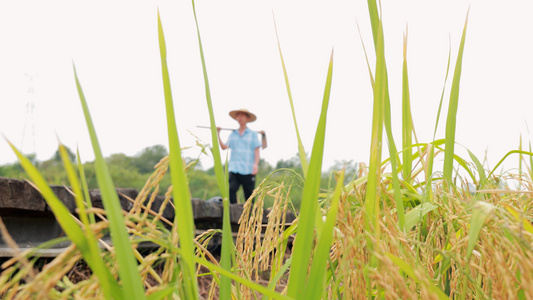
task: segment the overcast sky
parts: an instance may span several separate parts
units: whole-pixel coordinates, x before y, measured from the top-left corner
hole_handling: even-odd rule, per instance
[[[83,161],[94,160],[75,85],[72,64],[75,63],[105,157],[116,152],[134,155],[146,147],[158,144],[168,145],[157,33],[157,11],[159,7],[166,37],[168,60],[181,146],[194,146],[197,140],[211,144],[209,131],[196,126],[209,124],[203,77],[191,1],[1,1],[0,8],[0,132],[24,152],[35,152],[39,160],[49,159],[57,149],[57,137],[68,147],[80,150]],[[361,39],[366,47],[372,68],[374,64],[373,45],[366,0],[289,1],[233,1],[209,0],[196,2],[197,11],[217,125],[224,127],[236,127],[237,123],[227,115],[231,109],[247,108],[259,117],[249,128],[267,131],[269,147],[260,155],[272,164],[281,159],[289,159],[297,153],[297,143],[275,35],[274,16],[289,77],[298,123],[306,150],[311,150],[321,106],[330,54],[334,48],[334,71],[328,118],[324,165],[329,166],[336,160],[369,161],[372,100],[371,86]],[[533,81],[533,2],[528,0],[412,1],[387,0],[382,2],[386,51],[396,145],[401,146],[401,76],[403,36],[408,29],[408,61],[412,110],[418,138],[421,142],[431,141],[444,80],[449,46],[452,54],[452,73],[468,7],[470,11],[463,65],[457,126],[457,142],[469,149],[481,159],[487,154],[491,167],[508,151],[518,148],[520,134],[527,145],[532,138],[526,126],[533,127],[532,85]],[[6,141],[0,140],[0,164],[17,161]],[[452,74],[450,74],[437,138],[443,138],[447,104]],[[186,156],[196,156],[197,148],[184,151]],[[210,167],[212,158],[204,157],[202,164]],[[506,167],[514,168],[518,159],[513,159]],[[459,145],[458,153],[465,156]]]

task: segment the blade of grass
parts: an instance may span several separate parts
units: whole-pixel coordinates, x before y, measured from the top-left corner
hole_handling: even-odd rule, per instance
[[[82,89],[81,85],[78,78],[75,66],[73,66],[77,88],[84,114],[90,137],[95,157],[95,168],[97,181],[101,192],[102,201],[107,213],[107,217],[111,234],[111,238],[117,254],[116,256],[119,269],[119,273],[122,283],[122,290],[126,299],[145,299],[143,286],[127,231],[122,213],[122,208],[119,201],[118,196],[101,150],[98,141],[96,133]]]
[[[521,154],[519,154],[518,165],[518,172],[519,176],[522,176],[522,165],[523,155]],[[520,134],[519,141],[519,150],[523,150],[522,147],[522,134]],[[519,181],[518,189],[521,189],[521,185],[522,185],[521,181]]]
[[[298,144],[298,151],[304,177],[304,179],[307,175],[308,164],[306,153],[302,142],[300,136],[295,113],[294,105],[287,72],[281,49],[277,28],[274,16],[273,15],[274,21],[274,25],[278,46],[281,62],[287,90],[289,100],[296,133]]]
[[[269,285],[266,287],[272,291],[274,291],[277,283],[289,268],[292,262],[292,257],[289,257],[284,264],[270,281]],[[265,295],[264,300],[268,300],[269,299],[268,296]]]
[[[385,72],[383,38],[381,21],[378,19],[378,37],[376,41],[376,76],[373,89],[374,97],[372,123],[371,144],[368,175],[367,186],[367,191],[365,199],[365,223],[367,232],[373,232],[375,237],[379,236],[379,221],[380,210],[378,197],[381,174],[381,165],[382,143],[384,110],[385,92]],[[371,19],[372,21],[375,17],[371,10]],[[368,247],[372,248],[371,240]],[[376,8],[375,14],[378,13]]]
[[[224,175],[223,166],[221,162],[220,148],[215,145],[219,145],[218,141],[216,125],[210,90],[208,75],[204,55],[200,32],[197,20],[194,1],[192,1],[193,7],[193,12],[196,24],[200,56],[202,64],[202,68],[204,77],[204,81],[206,96],[206,101],[208,109],[210,121],[211,136],[213,145],[212,149],[215,167],[215,173],[216,179],[219,189],[222,194],[222,198],[229,198],[229,192],[226,179]]]
[[[533,180],[533,157],[530,156],[529,159],[529,168],[528,168],[530,180]],[[529,144],[529,152],[532,152],[532,148],[531,139],[528,144]],[[528,134],[529,136],[529,128],[526,122],[526,126]]]
[[[477,201],[474,206],[470,222],[469,227],[468,243],[466,253],[466,262],[470,261],[472,254],[479,237],[481,230],[484,225],[486,220],[489,215],[495,208],[495,206],[486,202],[481,201]],[[464,280],[460,294],[460,299],[466,299],[467,287],[468,283],[466,279],[462,279]],[[470,269],[466,268],[465,270],[467,277],[470,275]]]
[[[439,103],[439,106],[437,112],[436,121],[434,129],[433,140],[435,140],[439,122],[442,108],[442,105],[444,101],[444,96],[446,88],[447,81],[449,73],[451,61],[451,37],[449,37],[449,45],[448,58],[446,72],[443,84],[443,86]]]
[[[376,268],[378,263],[373,253],[375,248],[374,241],[380,241],[380,228],[379,223],[380,215],[380,205],[381,163],[383,130],[385,103],[387,79],[386,78],[386,69],[384,57],[384,50],[383,25],[377,9],[377,4],[375,0],[368,0],[369,13],[371,22],[375,49],[376,59],[375,77],[373,89],[373,110],[372,121],[371,144],[368,172],[367,186],[364,205],[364,219],[365,229],[370,235],[366,237],[368,250],[371,257],[365,269]],[[367,287],[367,296],[369,300],[374,292],[372,289],[372,281],[367,271],[365,271],[364,275]],[[391,164],[394,170],[396,164]],[[377,293],[381,293],[378,289]]]
[[[9,142],[8,142],[19,160],[20,164],[29,176],[44,198],[57,220],[63,230],[68,237],[78,248],[91,269],[100,281],[104,295],[108,298],[122,298],[124,293],[120,291],[117,281],[111,274],[99,254],[100,252],[90,245],[92,242],[96,246],[96,240],[88,240],[79,225],[62,202],[57,197],[36,168],[32,165],[31,161],[24,156]]]
[[[530,156],[529,159],[529,172],[530,180],[533,180],[533,157]],[[529,152],[532,152],[532,149],[531,142],[529,142]]]
[[[86,205],[89,210],[92,208],[92,204],[90,198],[89,190],[85,174],[83,163],[81,162],[81,158],[79,152],[79,148],[77,151],[77,161],[79,168],[79,176],[81,179],[82,189]],[[94,214],[94,212],[90,212],[89,215],[89,220],[92,225],[96,222]]]
[[[370,81],[372,88],[374,87],[374,78],[368,57],[365,45],[363,41],[359,25],[356,19],[356,23],[360,39],[362,47],[363,47],[363,51],[365,55],[365,59],[367,64],[367,68],[369,73]]]
[[[410,180],[412,165],[412,150],[407,151],[407,149],[411,149],[412,143],[412,135],[413,127],[410,103],[409,82],[408,78],[407,57],[407,27],[404,35],[403,58],[402,97],[402,136],[403,160],[403,179],[409,182]]]
[[[443,171],[443,177],[450,181],[452,177],[455,141],[456,120],[457,110],[458,110],[459,94],[460,81],[462,68],[462,61],[465,43],[468,20],[468,11],[467,14],[463,31],[455,68],[450,95],[450,98],[447,117],[445,138],[446,142],[445,147],[445,153]]]
[[[423,216],[424,216],[431,211],[437,208],[438,207],[430,203],[422,203],[409,211],[409,212],[406,213],[405,218],[406,219],[405,230],[408,231],[413,227],[419,222],[422,220]]]
[[[169,299],[169,298],[176,289],[176,287],[166,287],[151,294],[147,296],[147,300],[152,300]]]
[[[485,169],[484,170],[483,166],[479,160],[471,151],[467,149],[468,152],[470,157],[476,166],[479,176],[479,180],[478,184],[477,189],[483,189],[485,184],[487,180]]]
[[[76,205],[78,210],[78,214],[82,223],[86,228],[85,233],[90,251],[94,258],[94,273],[98,274],[98,278],[102,278],[101,283],[104,288],[111,289],[119,289],[115,279],[111,277],[111,275],[101,258],[101,253],[97,243],[97,239],[93,232],[89,229],[90,221],[85,208],[85,204],[82,198],[82,192],[80,184],[73,165],[70,159],[65,146],[61,144],[59,146],[59,152],[69,180],[71,188],[73,189]],[[90,200],[86,202],[90,204]],[[115,285],[114,288],[110,286]]]
[[[389,253],[385,253],[389,259],[410,277],[414,279],[414,281],[420,284],[424,285],[439,299],[444,300],[449,298],[443,291],[436,286],[432,284],[427,282],[418,276],[412,266],[405,262],[405,261],[394,255]]]
[[[474,206],[470,223],[468,242],[467,250],[466,255],[467,262],[471,256],[478,239],[481,230],[486,220],[489,215],[495,208],[495,206],[486,202],[478,201]]]
[[[523,154],[533,157],[533,152],[524,151],[516,150],[512,150],[505,154],[498,162],[492,170],[487,176],[487,178],[490,178],[500,165],[504,162],[506,158],[513,154]]]
[[[72,163],[69,158],[67,151],[64,145],[59,144],[59,153],[66,171],[69,181],[71,188],[73,191],[75,201],[78,212],[79,217],[83,225],[87,228],[89,227],[89,219],[85,208],[85,204],[82,199],[82,195],[81,186]],[[92,233],[89,229],[86,233]]]
[[[460,240],[463,234],[463,230],[461,227],[455,234],[455,236],[456,240]],[[443,260],[443,258],[444,258],[442,254],[438,254],[435,258],[433,262],[433,264],[435,264]],[[444,252],[449,251],[452,249],[452,245],[449,241],[448,243],[447,241],[446,246],[441,252],[442,253],[446,253]],[[447,267],[441,268],[441,273],[439,274],[444,274],[451,265],[452,264],[448,265],[447,263]]]
[[[201,39],[199,26],[198,24],[194,0],[192,0],[193,13],[195,21],[204,78],[206,97],[210,119],[211,133],[212,138],[215,175],[223,200],[223,213],[221,262],[221,266],[228,271],[232,269],[232,262],[235,258],[232,254],[234,250],[229,211],[229,189],[227,183],[228,174],[227,167],[227,157],[226,160],[226,170],[224,171],[221,160],[218,137],[216,130],[216,126],[212,104],[208,76]],[[220,291],[220,299],[229,299],[231,294],[231,278],[224,276],[221,278]]]
[[[528,232],[532,234],[533,234],[533,226],[528,219],[527,219],[520,214],[521,213],[510,206],[510,205],[503,203],[503,205],[508,212],[515,218],[515,220],[521,223],[523,228]]]
[[[227,277],[260,293],[273,299],[288,300],[294,299],[294,298],[283,295],[276,292],[264,286],[250,280],[251,279],[244,278],[232,272],[201,257],[195,256],[194,258],[194,262],[205,267],[214,272],[220,273],[223,277]],[[152,242],[168,249],[172,252],[177,252],[181,257],[183,249],[172,244],[170,240],[159,239],[147,236],[144,240]],[[231,299],[236,299],[234,298],[228,298]]]
[[[374,38],[376,53],[376,80],[372,80],[374,92],[374,106],[372,137],[371,148],[379,152],[378,156],[371,151],[370,168],[374,162],[372,156],[379,158],[376,162],[381,166],[381,154],[382,132],[383,124],[379,124],[373,122],[384,122],[386,131],[392,169],[393,192],[396,203],[398,215],[398,226],[403,232],[405,224],[405,220],[403,202],[401,195],[397,169],[397,151],[392,132],[390,101],[388,87],[388,78],[385,60],[383,31],[382,22],[378,14],[376,1],[368,1],[368,3]],[[380,176],[379,171],[375,174],[375,170],[369,168],[369,174],[373,174],[371,182],[372,191],[369,199],[374,199],[374,201],[365,201],[366,208],[372,208],[366,214],[370,213],[370,218],[374,220],[374,216],[379,215],[379,209],[375,212],[375,208],[378,203],[374,189],[379,181]],[[381,168],[375,164],[374,168]],[[375,146],[379,143],[379,148]]]
[[[317,128],[307,176],[305,180],[300,211],[298,229],[296,236],[296,240],[293,251],[293,259],[289,278],[287,296],[298,298],[302,298],[302,292],[306,286],[308,268],[310,261],[313,239],[314,239],[315,219],[318,208],[318,195],[320,187],[322,161],[323,157],[327,115],[331,86],[333,66],[333,51],[332,49],[329,65],[321,112],[319,122]]]
[[[369,13],[373,35],[374,45],[378,45],[378,33],[380,24],[380,20],[378,11],[377,6],[377,1],[375,0],[368,0]]]
[[[194,237],[195,235],[193,214],[187,177],[184,169],[176,123],[172,95],[169,75],[166,57],[166,47],[163,29],[159,12],[158,10],[158,31],[164,91],[169,145],[169,154],[171,179],[173,187],[173,198],[175,206],[175,223],[178,228],[180,248],[182,249],[182,256],[180,260],[182,275],[182,279],[184,283],[181,287],[182,288],[186,299],[199,299],[196,275],[196,269],[194,261],[195,253]]]
[[[448,59],[446,73],[444,81],[438,108],[434,130],[433,139],[433,144],[428,144],[428,156],[426,170],[426,184],[424,190],[424,202],[431,198],[433,189],[432,187],[433,169],[435,153],[434,145],[440,117],[441,113],[442,105],[444,101],[444,95],[446,87],[448,77],[449,73],[451,58],[451,41],[449,44]]]
[[[328,260],[331,248],[331,244],[333,239],[334,227],[336,222],[339,204],[343,185],[344,185],[344,170],[342,170],[337,178],[337,182],[331,204],[328,210],[325,224],[323,229],[318,238],[318,242],[316,251],[313,257],[307,286],[305,290],[303,299],[321,299],[324,287],[324,279],[327,273],[326,270],[326,264]]]
[[[393,135],[392,131],[391,114],[391,109],[389,93],[388,88],[388,78],[385,59],[384,52],[383,50],[383,55],[379,58],[383,60],[384,76],[384,96],[385,94],[384,103],[384,114],[383,118],[386,132],[391,164],[392,174],[393,191],[397,209],[398,219],[398,226],[402,232],[404,231],[405,223],[405,219],[403,201],[401,196],[401,192],[399,183],[397,163],[398,159],[398,152],[395,144]],[[384,42],[381,46],[384,48]]]

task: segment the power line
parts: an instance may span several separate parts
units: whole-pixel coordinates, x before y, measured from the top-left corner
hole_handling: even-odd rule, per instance
[[[31,74],[24,73],[28,77],[29,83],[29,87],[27,91],[28,98],[26,102],[26,107],[25,120],[23,128],[20,149],[21,153],[36,153],[35,125],[34,118],[34,111],[35,105],[34,101],[35,99],[34,82],[34,78],[38,76]],[[24,151],[24,145],[26,138],[27,131],[29,131],[29,137],[31,144],[33,148],[28,151]]]

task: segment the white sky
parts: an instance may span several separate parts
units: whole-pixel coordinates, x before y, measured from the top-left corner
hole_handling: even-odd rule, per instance
[[[94,160],[74,80],[71,63],[75,63],[105,157],[116,152],[134,155],[146,147],[158,144],[168,145],[157,33],[157,10],[159,6],[166,37],[169,66],[181,146],[193,146],[198,136],[204,143],[211,143],[209,131],[195,126],[209,124],[204,85],[191,1],[1,1],[0,9],[0,132],[24,152],[36,152],[39,160],[49,159],[57,149],[57,137],[73,150],[79,147],[83,160]],[[248,108],[259,117],[249,128],[267,131],[269,147],[261,154],[270,164],[297,154],[297,143],[273,25],[274,12],[304,146],[310,153],[320,111],[330,53],[334,47],[334,73],[328,117],[324,166],[329,166],[336,160],[369,161],[372,101],[369,77],[356,19],[373,68],[373,47],[366,0],[289,1],[199,0],[196,5],[217,125],[224,127],[237,127],[227,112],[237,108]],[[452,64],[437,138],[443,138],[449,89],[466,14],[470,4],[469,22],[463,63],[456,140],[482,159],[487,151],[490,165],[494,165],[509,150],[517,149],[521,133],[526,144],[532,138],[525,125],[533,126],[533,109],[531,89],[533,81],[533,2],[529,0],[417,1],[385,0],[382,4],[395,143],[401,147],[401,77],[403,37],[408,23],[408,57],[412,111],[419,141],[427,142],[432,138],[451,40]],[[17,159],[3,139],[0,143],[0,165]],[[517,168],[517,158],[508,162],[508,168]],[[211,166],[211,158],[204,158],[201,164]],[[187,150],[184,155],[195,156],[197,150]],[[32,114],[28,108],[28,103],[33,103]],[[459,154],[467,157],[458,146]]]

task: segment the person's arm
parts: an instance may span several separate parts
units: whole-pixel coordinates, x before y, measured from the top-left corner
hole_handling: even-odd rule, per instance
[[[228,148],[226,144],[223,143],[220,137],[220,133],[221,127],[217,127],[217,131],[218,139],[220,146],[222,150],[226,150]]]
[[[254,163],[252,173],[252,175],[256,175],[258,171],[258,169],[260,158],[260,154],[259,147],[257,147],[255,148]]]
[[[265,131],[262,130],[258,132],[261,134],[262,145],[262,149],[265,149],[267,146],[267,142],[266,135]]]

